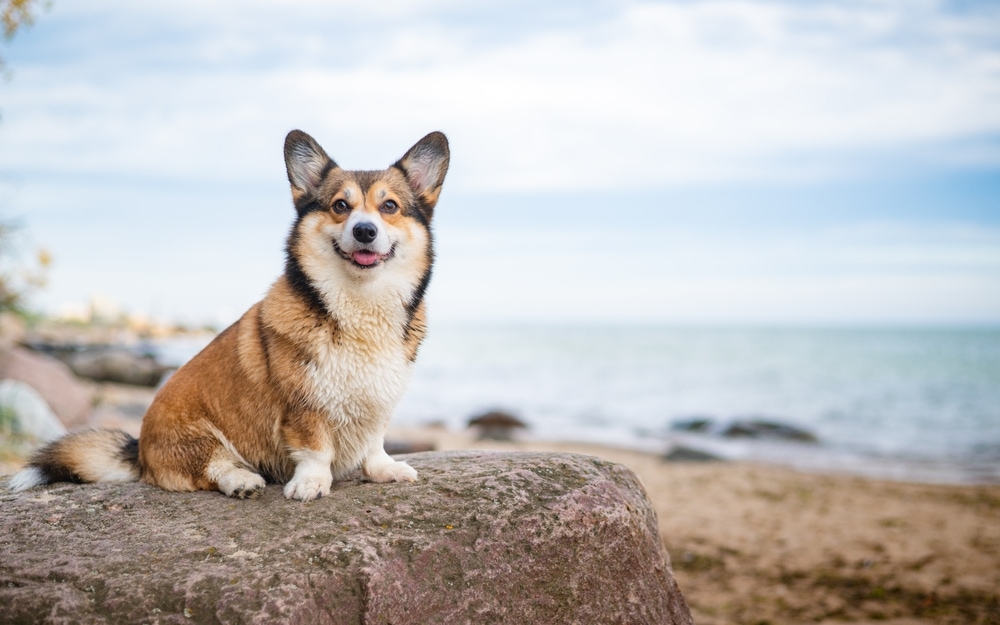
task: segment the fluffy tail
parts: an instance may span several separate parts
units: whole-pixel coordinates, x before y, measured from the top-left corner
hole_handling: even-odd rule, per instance
[[[94,482],[127,482],[136,481],[141,477],[138,459],[138,440],[122,430],[85,430],[67,435],[37,450],[25,468],[11,477],[8,487],[16,492],[55,482],[89,483]]]

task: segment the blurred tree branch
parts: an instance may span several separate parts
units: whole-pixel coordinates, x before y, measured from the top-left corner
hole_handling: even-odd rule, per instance
[[[45,286],[47,271],[52,261],[50,253],[43,249],[38,250],[36,260],[37,268],[24,268],[10,267],[16,256],[14,241],[17,225],[9,221],[0,221],[0,312],[12,311],[23,313],[26,298],[31,292]],[[0,25],[5,40],[10,41],[18,31],[34,24],[38,9],[48,9],[51,4],[49,0],[0,0]],[[5,67],[5,60],[0,55],[0,71]]]
[[[10,41],[20,29],[31,26],[34,22],[36,17],[35,11],[40,8],[47,9],[50,5],[49,0],[0,0],[0,24],[2,24],[3,36],[5,40]],[[0,56],[0,69],[6,64]]]
[[[33,25],[35,17],[32,13],[32,9],[40,4],[39,0],[0,0],[0,21],[2,21],[4,37],[9,40],[15,35],[19,28]]]

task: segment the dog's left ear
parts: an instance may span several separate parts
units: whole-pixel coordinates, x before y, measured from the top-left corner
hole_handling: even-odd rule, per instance
[[[398,168],[404,173],[411,188],[423,201],[428,210],[433,209],[438,200],[445,176],[449,167],[450,153],[447,139],[442,132],[432,132],[415,144],[394,166]]]

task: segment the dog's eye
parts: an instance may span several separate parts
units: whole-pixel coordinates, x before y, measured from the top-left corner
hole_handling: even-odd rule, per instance
[[[398,209],[398,204],[392,200],[388,200],[384,202],[381,208],[381,212],[388,214],[395,213]]]
[[[333,209],[335,213],[342,214],[346,213],[350,211],[350,207],[345,200],[341,199],[337,199],[333,204]]]

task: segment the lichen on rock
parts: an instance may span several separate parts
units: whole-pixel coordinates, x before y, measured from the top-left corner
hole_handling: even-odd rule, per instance
[[[58,485],[17,494],[0,494],[0,598],[2,623],[66,622],[133,623],[444,623],[690,623],[690,616],[659,539],[655,514],[636,476],[624,466],[581,455],[546,453],[435,452],[408,455],[404,458],[421,473],[416,484],[372,484],[357,476],[335,483],[329,497],[305,504],[283,499],[279,486],[269,486],[258,500],[236,501],[213,492],[169,493],[141,484]]]

